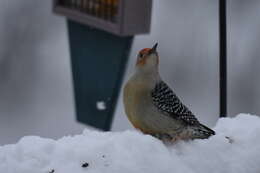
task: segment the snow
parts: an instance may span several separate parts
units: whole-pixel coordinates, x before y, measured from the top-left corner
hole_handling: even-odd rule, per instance
[[[260,118],[249,114],[240,114],[234,118],[221,118],[214,129],[217,134],[208,139],[204,140],[182,141],[170,146],[166,146],[160,141],[148,135],[144,135],[137,131],[111,132],[102,132],[86,130],[80,135],[64,137],[58,140],[47,139],[34,136],[23,137],[17,144],[7,145],[0,147],[0,172],[9,173],[93,173],[146,173],[170,173],[168,172],[180,173],[260,173]]]
[[[96,101],[96,106],[98,110],[106,110],[106,103],[103,101],[98,101],[97,103]]]

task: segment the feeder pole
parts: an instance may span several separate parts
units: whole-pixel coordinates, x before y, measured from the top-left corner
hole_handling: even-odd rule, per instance
[[[219,85],[220,99],[219,97],[220,104],[219,102],[220,108],[220,117],[226,117],[227,115],[227,33],[226,28],[227,30],[226,21],[226,0],[219,0],[219,72],[220,78]]]

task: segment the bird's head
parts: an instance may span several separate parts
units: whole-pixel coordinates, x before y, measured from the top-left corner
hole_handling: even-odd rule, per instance
[[[140,51],[139,52],[137,56],[136,67],[141,70],[147,71],[148,72],[152,70],[157,70],[158,68],[159,61],[159,57],[156,49],[157,49],[158,42],[151,48],[145,48]]]

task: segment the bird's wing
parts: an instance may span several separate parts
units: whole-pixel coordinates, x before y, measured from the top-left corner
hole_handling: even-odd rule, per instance
[[[175,119],[179,119],[184,121],[186,123],[191,125],[198,124],[199,122],[192,112],[184,105],[176,95],[168,86],[165,82],[161,81],[162,82],[157,83],[155,87],[152,91],[151,95],[153,100],[154,105],[161,111],[165,114],[170,116]]]

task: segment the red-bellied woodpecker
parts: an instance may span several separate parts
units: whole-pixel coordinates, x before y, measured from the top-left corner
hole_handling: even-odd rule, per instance
[[[125,111],[130,121],[134,127],[140,130],[144,133],[152,135],[164,141],[175,141],[179,139],[205,139],[215,134],[215,132],[199,122],[192,112],[185,106],[175,94],[161,78],[159,72],[158,73],[159,57],[156,50],[157,46],[157,43],[151,48],[146,48],[141,50],[137,56],[136,69],[134,75],[129,79],[124,88],[124,101]]]

